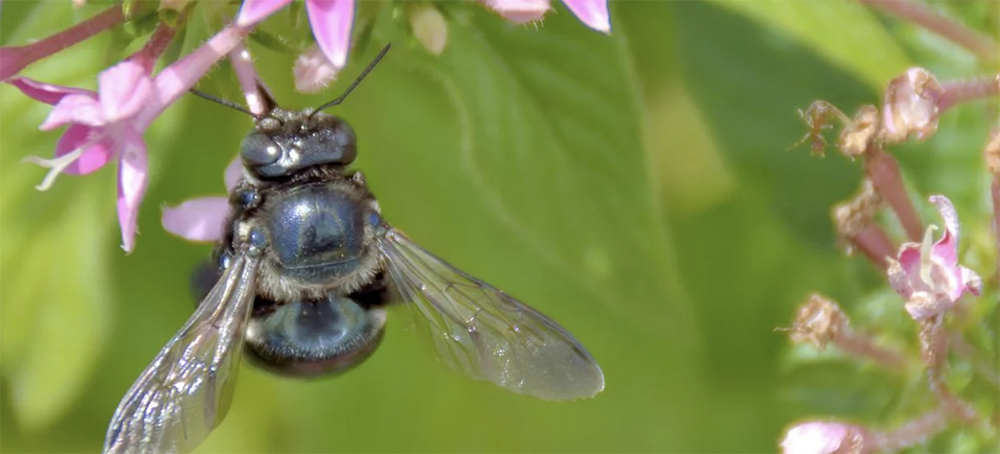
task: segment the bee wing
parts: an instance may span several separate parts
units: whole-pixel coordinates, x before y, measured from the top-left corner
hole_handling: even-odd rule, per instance
[[[389,227],[377,245],[385,259],[389,277],[397,290],[426,323],[439,354],[446,363],[477,379],[489,381],[514,392],[549,400],[566,400],[593,396],[603,390],[604,382],[602,371],[584,347],[570,334],[550,319],[494,287],[473,277],[450,265],[413,242],[399,231]]]
[[[189,452],[202,442],[224,417],[229,407],[243,343],[244,329],[254,301],[257,261],[241,254],[234,260],[180,331],[164,347],[129,390],[117,408],[106,435],[103,453],[164,453]]]

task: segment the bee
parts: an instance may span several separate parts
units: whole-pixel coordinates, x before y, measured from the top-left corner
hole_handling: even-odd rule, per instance
[[[213,267],[195,273],[195,279],[211,284],[192,315],[140,375],[119,404],[106,435],[104,453],[188,452],[196,448],[223,419],[230,404],[241,356],[267,370],[290,377],[311,377],[341,373],[367,359],[381,343],[390,302],[411,307],[445,363],[473,378],[488,381],[513,392],[549,400],[565,400],[595,396],[604,389],[603,373],[593,358],[574,337],[549,318],[498,289],[454,267],[418,245],[386,221],[361,172],[349,169],[357,154],[356,136],[346,120],[320,111],[341,102],[389,50],[388,45],[339,98],[316,109],[289,111],[270,104],[268,112],[255,117],[255,127],[243,140],[239,150],[245,174],[230,196],[230,214],[225,234],[213,251]]]

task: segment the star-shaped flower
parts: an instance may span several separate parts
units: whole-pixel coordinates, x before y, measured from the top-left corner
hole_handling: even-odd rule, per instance
[[[350,46],[351,31],[355,13],[355,0],[304,0],[306,10],[315,40],[323,55],[337,72],[345,66]],[[550,8],[550,0],[480,0],[484,4],[509,20],[519,23],[529,22],[541,19]],[[609,34],[611,28],[607,0],[563,0],[569,10],[590,28]],[[293,0],[244,0],[236,20],[236,26],[248,29],[278,10],[290,4]],[[306,78],[304,85],[312,89],[317,85]],[[311,59],[310,68],[324,66]],[[314,78],[317,74],[299,69],[299,73],[308,74]],[[333,77],[325,77],[322,81],[327,82]]]
[[[982,288],[981,278],[973,271],[958,264],[958,252],[959,224],[956,210],[948,198],[942,195],[934,195],[928,199],[936,205],[944,221],[945,228],[944,235],[936,242],[932,242],[933,233],[937,226],[929,226],[922,243],[906,243],[902,245],[895,260],[889,259],[890,264],[887,272],[889,281],[894,290],[906,299],[905,307],[911,317],[917,320],[923,320],[940,314],[948,310],[967,292],[978,296]]]
[[[146,147],[142,138],[144,128],[135,121],[137,114],[149,100],[153,92],[152,81],[141,65],[126,60],[100,73],[97,92],[40,83],[29,79],[15,78],[10,83],[21,89],[24,93],[40,101],[56,105],[39,129],[50,130],[63,126],[69,126],[57,144],[53,160],[30,156],[26,160],[51,169],[37,189],[48,189],[60,173],[87,174],[97,170],[116,158],[118,162],[118,210],[123,239],[123,247],[127,252],[133,248],[138,207],[146,188]]]
[[[56,106],[40,128],[44,130],[67,126],[56,147],[54,158],[28,157],[29,161],[51,169],[37,189],[46,190],[60,173],[86,175],[112,162],[118,163],[118,213],[123,249],[130,251],[134,248],[139,207],[147,186],[147,149],[142,136],[151,123],[169,106],[189,90],[213,64],[242,41],[245,30],[229,26],[193,52],[164,69],[153,78],[142,64],[128,59],[107,69],[98,76],[98,92],[43,83],[25,78],[13,78],[7,81],[32,98]]]

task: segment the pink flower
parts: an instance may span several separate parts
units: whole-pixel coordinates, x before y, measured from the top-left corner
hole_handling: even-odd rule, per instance
[[[932,244],[933,231],[937,229],[935,225],[927,228],[922,244],[906,243],[901,246],[896,260],[889,259],[888,278],[894,290],[906,299],[905,307],[911,317],[917,320],[927,319],[947,311],[968,291],[978,296],[983,286],[980,277],[973,271],[958,264],[958,250],[959,224],[957,214],[949,199],[941,195],[935,195],[928,199],[937,206],[945,225],[944,235],[936,242]]]
[[[29,161],[51,169],[38,189],[48,189],[60,173],[88,174],[115,160],[118,164],[118,213],[124,250],[131,251],[134,247],[138,210],[147,185],[146,150],[142,135],[156,117],[189,90],[214,63],[242,41],[244,31],[231,27],[224,30],[190,54],[161,71],[155,78],[151,78],[139,63],[127,60],[102,72],[99,77],[98,92],[46,84],[22,78],[7,81],[30,97],[56,106],[40,128],[46,130],[62,126],[68,126],[57,146],[53,160],[30,156]]]
[[[338,69],[342,69],[345,65],[349,48],[350,34],[354,16],[354,0],[305,0],[306,9],[314,37],[318,46],[329,61]],[[288,4],[293,0],[245,0],[237,17],[236,24],[240,27],[250,27]]]
[[[549,0],[480,0],[486,5],[507,19],[519,23],[531,22],[541,19],[547,11],[551,10]],[[610,33],[611,28],[607,0],[563,0],[563,2],[572,13],[586,25],[595,30],[605,33]]]
[[[14,78],[10,82],[28,95],[40,101],[56,105],[40,129],[49,130],[62,126],[69,126],[57,144],[53,160],[30,156],[26,160],[50,169],[42,183],[36,187],[40,190],[48,189],[60,173],[88,174],[104,166],[116,156],[119,161],[118,190],[118,209],[124,249],[129,252],[134,244],[137,208],[146,187],[146,148],[141,136],[144,129],[134,121],[140,109],[149,102],[153,89],[151,80],[140,65],[127,60],[100,73],[98,93],[71,88],[39,83],[28,79]]]
[[[229,208],[228,197],[216,196],[199,198],[186,201],[174,208],[164,206],[161,221],[164,229],[173,234],[192,241],[201,242],[210,242],[217,241],[222,238],[224,231],[224,225],[229,215]],[[227,192],[231,192],[235,188],[243,174],[242,161],[238,157],[230,163],[225,172],[224,179]]]
[[[868,433],[864,428],[848,424],[833,422],[818,422],[814,421],[797,424],[788,430],[781,444],[782,454],[844,454],[865,452],[869,451],[865,446]]]
[[[317,44],[325,57],[338,71],[345,66],[350,44],[351,30],[354,18],[355,0],[304,0],[312,31]],[[480,0],[487,6],[511,21],[522,23],[540,19],[550,8],[549,0]],[[610,18],[608,10],[607,0],[562,0],[566,5],[580,20],[593,29],[606,33],[610,32]],[[236,26],[248,29],[288,4],[293,0],[244,0],[236,20]]]

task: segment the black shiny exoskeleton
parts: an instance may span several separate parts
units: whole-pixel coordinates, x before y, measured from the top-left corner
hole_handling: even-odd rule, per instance
[[[514,392],[549,400],[567,400],[593,396],[604,390],[603,372],[584,347],[554,321],[498,289],[458,269],[416,244],[385,221],[361,173],[349,168],[358,153],[354,131],[343,119],[314,110],[290,111],[272,106],[263,114],[255,116],[256,125],[240,146],[243,176],[230,195],[225,234],[215,248],[211,263],[196,270],[191,281],[200,302],[192,315],[140,375],[119,404],[106,435],[104,453],[189,452],[199,445],[220,422],[228,409],[243,352],[253,363],[285,376],[306,377],[338,373],[364,361],[382,341],[390,301],[406,305],[445,363],[475,379],[488,381]],[[371,64],[341,97],[327,105],[337,105],[375,64]]]
[[[274,108],[241,143],[240,155],[248,177],[233,192],[230,202],[234,210],[224,240],[215,252],[217,268],[198,268],[193,277],[199,302],[207,293],[230,261],[234,232],[243,227],[265,244],[263,262],[273,272],[259,280],[266,292],[256,297],[245,340],[248,356],[258,366],[284,375],[305,376],[341,372],[369,357],[383,337],[388,291],[384,273],[372,271],[371,246],[364,243],[381,221],[376,201],[366,187],[361,173],[345,171],[356,157],[356,140],[352,128],[341,118],[311,111],[295,112]]]

